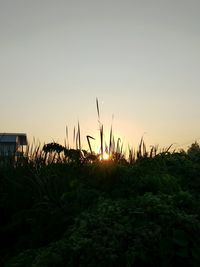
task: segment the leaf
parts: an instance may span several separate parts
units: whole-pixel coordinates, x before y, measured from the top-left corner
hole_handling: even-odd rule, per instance
[[[186,233],[182,230],[177,229],[174,231],[174,235],[173,239],[174,243],[175,243],[180,246],[183,247],[184,247],[188,246],[188,242]]]

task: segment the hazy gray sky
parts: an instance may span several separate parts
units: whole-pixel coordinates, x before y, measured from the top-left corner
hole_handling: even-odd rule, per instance
[[[73,128],[79,118],[82,131],[82,140],[86,134],[97,135],[98,127],[95,99],[98,96],[102,117],[102,121],[108,130],[114,113],[114,130],[117,135],[131,144],[136,144],[145,131],[145,140],[150,145],[157,143],[161,146],[167,146],[173,143],[184,145],[200,138],[200,107],[199,103],[200,95],[200,18],[199,14],[200,6],[200,0],[98,0],[72,0],[0,0],[0,132],[26,132],[30,140],[34,137],[43,142],[49,142],[53,140],[62,143],[65,136],[65,126],[67,125],[72,136]]]

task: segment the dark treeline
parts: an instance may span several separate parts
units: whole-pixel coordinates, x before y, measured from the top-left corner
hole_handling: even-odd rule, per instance
[[[113,161],[90,160],[83,162],[73,160],[48,164],[35,160],[14,165],[3,161],[0,166],[0,240],[1,245],[0,254],[0,266],[7,267],[31,267],[102,266],[146,266],[151,267],[200,266],[200,149],[198,144],[194,143],[187,151],[161,153],[151,157],[146,154],[131,163],[125,160]]]

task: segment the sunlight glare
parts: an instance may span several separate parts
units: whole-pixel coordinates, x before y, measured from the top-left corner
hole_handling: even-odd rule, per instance
[[[109,160],[110,158],[109,154],[106,152],[104,152],[103,155],[102,159],[105,160]]]

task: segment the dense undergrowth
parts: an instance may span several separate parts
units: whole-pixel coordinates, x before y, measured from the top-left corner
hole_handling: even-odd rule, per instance
[[[187,266],[200,266],[200,149],[197,143],[192,145],[187,152],[161,153],[151,157],[144,155],[132,163],[125,160],[105,161],[98,160],[81,162],[76,160],[47,164],[36,159],[22,164],[13,165],[4,163],[0,164],[0,241],[1,245],[0,256],[0,266],[9,267],[48,267],[77,266],[146,266],[150,267]]]

